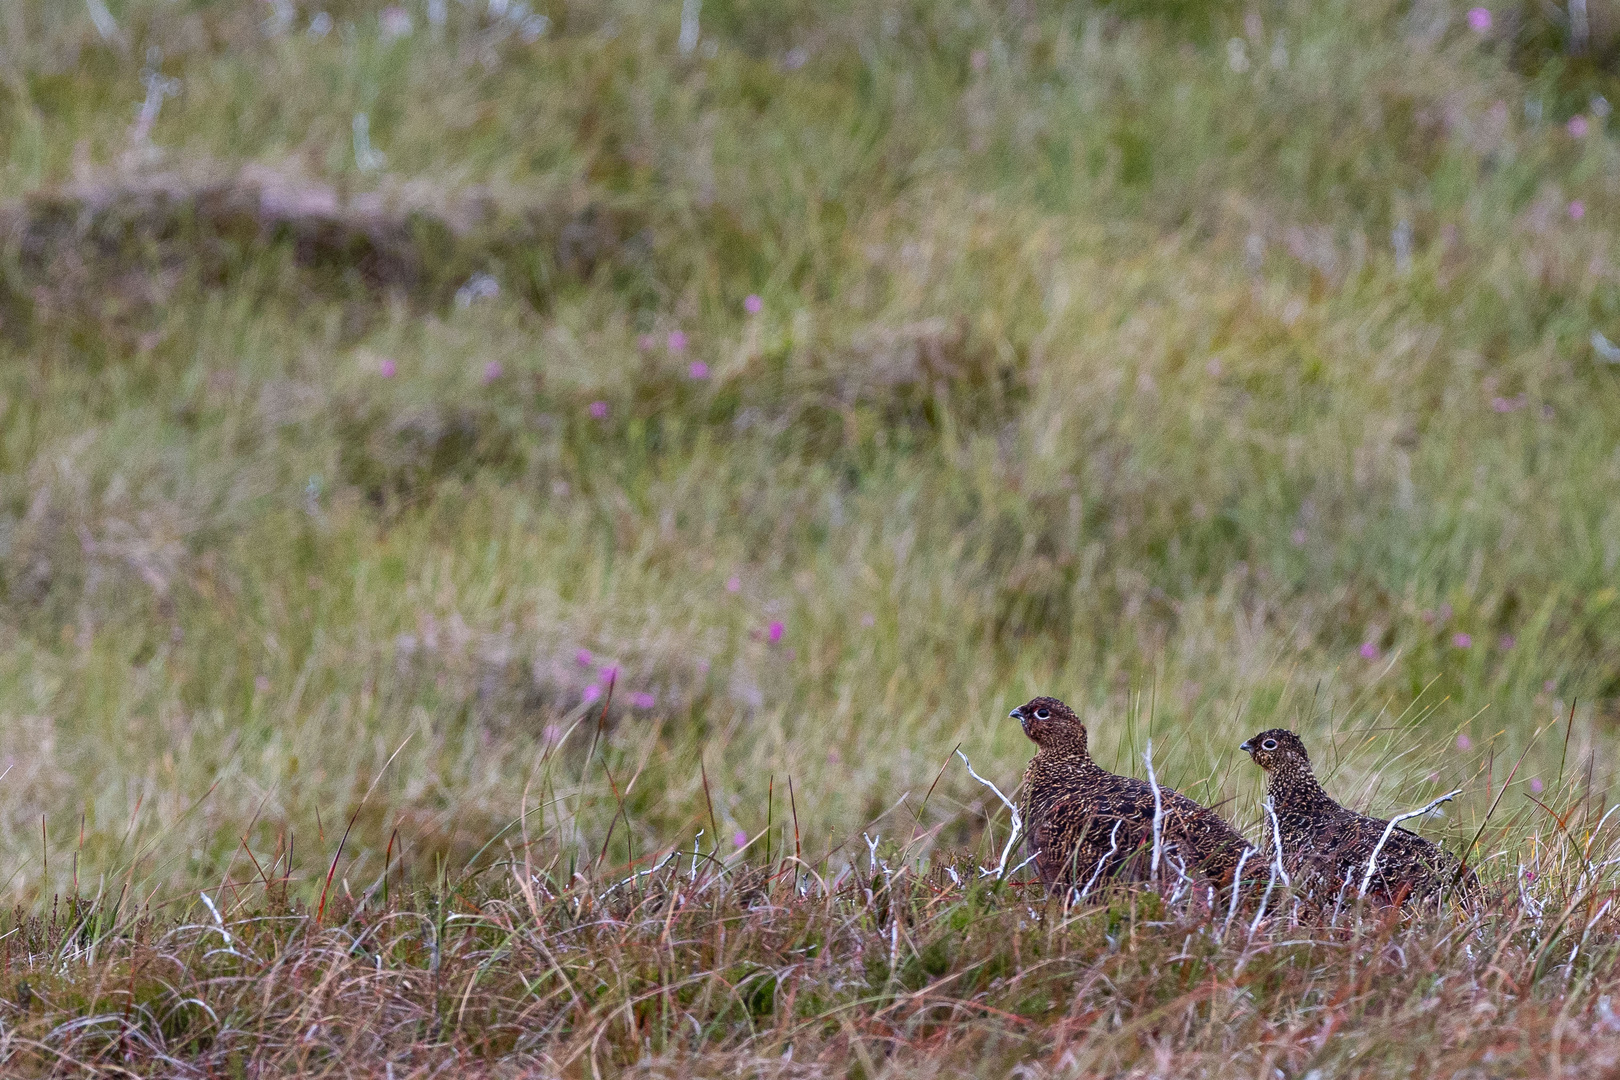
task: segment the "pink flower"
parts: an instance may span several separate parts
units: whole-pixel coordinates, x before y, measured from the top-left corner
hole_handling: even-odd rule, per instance
[[[582,667],[590,667],[594,660],[592,652],[586,648],[581,648],[576,652],[575,657],[576,662]]]
[[[1304,546],[1308,539],[1308,532],[1302,527],[1296,529],[1292,532],[1291,539],[1295,546]]]
[[[741,847],[748,843],[748,836],[744,830],[739,829],[734,834],[732,839],[734,846]]]
[[[483,374],[483,383],[488,384],[500,379],[504,372],[503,366],[499,361],[491,360],[484,365]]]
[[[1511,634],[1504,634],[1499,637],[1498,644],[1499,649],[1506,651],[1511,650],[1516,645],[1516,638]]]
[[[656,337],[651,333],[640,335],[637,340],[637,347],[642,351],[649,351],[655,347],[656,343]]]
[[[1588,121],[1584,115],[1576,114],[1567,122],[1566,129],[1570,136],[1577,139],[1585,138],[1589,131]]]
[[[638,692],[631,694],[630,699],[632,706],[639,709],[652,709],[656,703],[654,695],[644,692]]]
[[[1467,17],[1469,27],[1477,33],[1484,34],[1490,30],[1493,22],[1492,15],[1489,9],[1482,7],[1475,7],[1468,10]]]
[[[706,659],[699,659],[696,663],[696,669],[700,675],[706,675],[710,669],[710,662]]]
[[[1526,870],[1524,875],[1527,882],[1534,883],[1537,879],[1537,873],[1532,870]]]
[[[1466,751],[1470,749],[1472,745],[1471,739],[1465,734],[1458,734],[1456,741],[1456,745],[1459,750]]]
[[[736,593],[740,591],[741,587],[740,577],[733,575],[726,581],[725,586],[726,591],[730,593]]]
[[[785,631],[784,624],[780,621],[774,621],[769,624],[767,635],[768,640],[771,644],[775,644],[781,641]]]
[[[378,367],[379,374],[384,378],[393,378],[397,372],[397,366],[395,361],[390,358],[384,358],[379,362]]]
[[[1471,647],[1472,641],[1471,635],[1465,633],[1459,632],[1453,635],[1452,642],[1453,646],[1459,649],[1467,649]]]
[[[1543,688],[1544,693],[1551,694],[1555,692],[1557,688],[1557,684],[1555,680],[1549,679],[1544,681]]]
[[[757,294],[749,294],[744,301],[744,305],[745,311],[749,314],[759,314],[763,309],[763,299]]]
[[[669,333],[666,340],[666,346],[670,352],[677,353],[684,351],[687,345],[687,338],[683,331],[675,330]]]
[[[1360,647],[1359,654],[1363,659],[1370,660],[1374,660],[1378,658],[1379,654],[1379,650],[1375,643],[1371,641],[1366,641]]]
[[[1531,793],[1539,795],[1544,789],[1544,783],[1537,777],[1532,777],[1529,781],[1529,786]]]
[[[598,677],[603,681],[610,684],[616,681],[619,670],[616,665],[606,665],[599,669]]]
[[[602,691],[601,687],[594,683],[588,685],[583,692],[583,701],[588,704],[596,701],[601,697]]]
[[[594,401],[589,406],[589,412],[592,417],[599,420],[605,419],[608,415],[609,410],[608,405],[605,401]]]
[[[861,625],[868,628],[875,626],[876,620],[874,614],[869,612],[863,614],[860,621]]]
[[[689,378],[696,380],[704,380],[708,378],[710,373],[708,365],[704,362],[700,361],[694,361],[689,365],[688,372]]]
[[[260,693],[267,693],[271,688],[271,681],[266,675],[260,675],[255,678],[254,682],[255,690]]]
[[[1576,199],[1570,202],[1568,209],[1568,213],[1571,219],[1575,221],[1580,221],[1585,217],[1586,209],[1583,200]]]
[[[1436,614],[1431,610],[1425,609],[1421,614],[1422,619],[1426,625],[1433,625],[1436,620]]]
[[[1497,397],[1493,398],[1491,403],[1493,410],[1499,413],[1510,413],[1524,407],[1527,403],[1527,395],[1521,394],[1511,398]]]

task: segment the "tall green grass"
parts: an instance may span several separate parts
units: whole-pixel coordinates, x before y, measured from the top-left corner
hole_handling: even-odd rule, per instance
[[[271,851],[311,902],[350,819],[339,874],[358,884],[401,857],[409,878],[505,855],[486,844],[528,804],[568,859],[628,862],[717,829],[823,851],[910,823],[949,845],[980,842],[987,802],[951,749],[1011,790],[1030,749],[1005,712],[1037,691],[1074,702],[1106,761],[1133,770],[1150,735],[1161,775],[1253,828],[1262,778],[1234,749],[1253,730],[1287,724],[1323,752],[1344,801],[1385,812],[1468,788],[1435,835],[1466,844],[1523,754],[1494,822],[1530,827],[1529,785],[1602,795],[1612,785],[1620,669],[1620,373],[1592,339],[1620,340],[1614,144],[1597,112],[1580,139],[1564,124],[1580,97],[1499,30],[1479,35],[1451,5],[1279,4],[1144,11],[1128,4],[705,4],[694,50],[681,53],[679,3],[581,3],[545,8],[546,28],[477,4],[405,5],[412,31],[390,39],[378,5],[337,2],[320,37],[306,3],[278,30],[264,4],[110,2],[107,38],[84,7],[23,2],[1,22],[0,190],[12,199],[0,302],[0,751],[0,863],[9,894],[32,906],[75,888],[156,898],[243,877]],[[132,195],[153,177],[253,177],[416,209],[403,276],[356,239],[325,248]],[[143,138],[131,131],[154,72],[179,81]],[[497,296],[454,298],[475,271],[494,277]],[[473,204],[495,207],[477,230],[442,225]],[[354,117],[385,162],[356,162]]]

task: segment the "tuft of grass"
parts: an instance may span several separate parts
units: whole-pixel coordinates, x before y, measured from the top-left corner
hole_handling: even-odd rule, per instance
[[[326,927],[271,873],[222,887],[189,920],[72,899],[43,915],[12,915],[1,937],[0,1001],[7,1003],[7,1075],[56,1075],[63,1067],[260,1075],[424,1075],[449,1068],[469,1074],[662,1075],[673,1069],[790,1076],[851,1069],[863,1074],[976,1076],[1021,1064],[1044,1075],[1223,1075],[1265,1072],[1403,1075],[1485,1070],[1499,1076],[1540,1076],[1547,1065],[1578,1061],[1607,1069],[1620,1053],[1620,1023],[1612,1009],[1620,931],[1613,908],[1616,843],[1574,844],[1560,831],[1539,830],[1532,839],[1550,850],[1475,909],[1410,914],[1356,907],[1304,920],[1285,887],[1228,906],[1183,888],[1177,897],[1115,886],[1072,908],[1034,887],[998,880],[960,855],[920,864],[915,847],[890,845],[840,866],[721,856],[700,842],[660,853],[633,872],[573,873],[526,842],[489,873],[385,892],[383,879],[335,898]]]

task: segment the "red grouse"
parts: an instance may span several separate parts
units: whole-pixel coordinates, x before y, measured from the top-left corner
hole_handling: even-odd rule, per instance
[[[1041,879],[1049,886],[1060,884],[1086,890],[1106,880],[1147,880],[1150,876],[1156,802],[1153,784],[1108,772],[1094,762],[1088,752],[1086,727],[1066,704],[1052,697],[1037,697],[1010,713],[1039,748],[1025,773],[1023,815],[1027,846]],[[1222,888],[1231,884],[1242,860],[1252,869],[1263,868],[1263,858],[1218,814],[1159,784],[1157,805],[1160,827],[1160,874],[1173,878],[1178,872],[1197,873]]]
[[[1268,797],[1277,822],[1274,827],[1267,815],[1265,847],[1271,860],[1280,835],[1283,865],[1295,886],[1320,902],[1352,901],[1359,896],[1369,861],[1377,849],[1377,863],[1366,894],[1385,905],[1427,898],[1456,885],[1466,897],[1477,893],[1478,883],[1471,870],[1464,874],[1458,858],[1429,840],[1399,827],[1389,830],[1389,822],[1355,813],[1333,800],[1315,778],[1305,746],[1295,732],[1273,728],[1252,737],[1240,746],[1268,773]]]

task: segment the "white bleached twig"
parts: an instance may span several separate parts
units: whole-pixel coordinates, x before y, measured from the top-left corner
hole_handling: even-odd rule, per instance
[[[1154,815],[1152,825],[1153,844],[1150,867],[1150,880],[1157,882],[1162,850],[1162,827],[1163,803],[1161,791],[1156,779],[1152,762],[1152,745],[1150,737],[1146,743],[1144,760],[1154,800]]]
[[[1122,824],[1122,820],[1116,820],[1111,833],[1111,845],[1109,851],[1099,860],[1096,868],[1085,886],[1079,893],[1079,899],[1084,899],[1096,883],[1107,863],[1118,850],[1118,833]]]
[[[1246,846],[1240,855],[1233,879],[1232,886],[1232,894],[1230,902],[1228,915],[1224,924],[1222,934],[1223,938],[1229,931],[1236,913],[1242,881],[1242,874],[1245,863],[1253,852],[1253,848]]]
[[[1462,789],[1455,789],[1450,792],[1433,800],[1422,808],[1397,815],[1389,821],[1379,841],[1370,856],[1358,890],[1358,898],[1364,898],[1370,885],[1375,869],[1377,858],[1400,821],[1423,816],[1461,793]]]
[[[975,771],[966,755],[959,749],[955,752],[963,761],[971,777],[992,791],[1009,810],[1011,815],[1011,833],[1006,844],[1001,853],[997,867],[997,878],[1004,878],[1007,874],[1007,864],[1015,844],[1022,831],[1023,823],[1018,807],[992,782],[981,776]]]
[[[1285,886],[1291,887],[1291,880],[1286,870],[1283,855],[1283,846],[1279,821],[1272,802],[1268,797],[1264,804],[1273,829],[1274,863],[1276,874],[1280,876]]]

